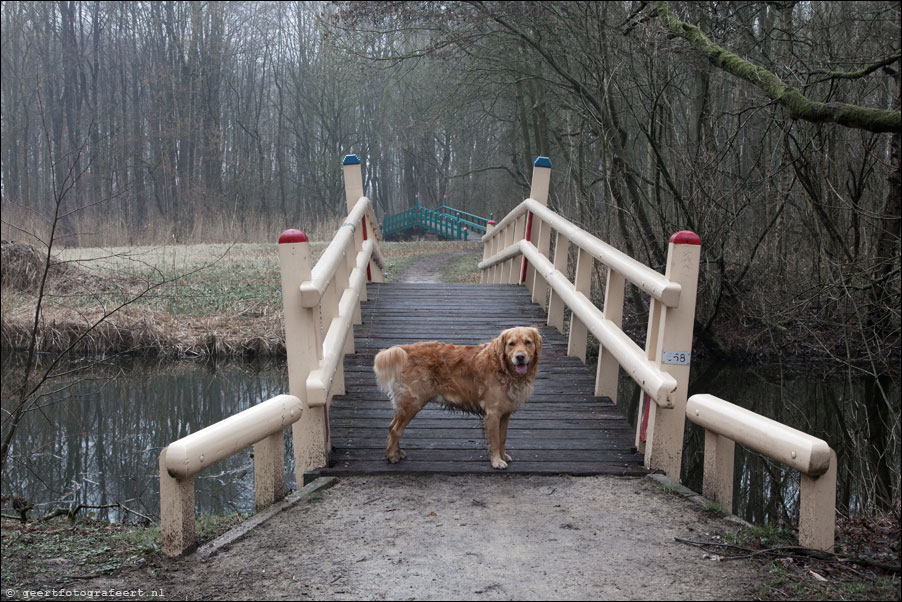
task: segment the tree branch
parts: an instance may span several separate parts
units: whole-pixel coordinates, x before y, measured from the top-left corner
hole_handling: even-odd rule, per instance
[[[832,123],[879,133],[902,132],[902,112],[898,111],[871,108],[839,102],[824,103],[810,100],[800,90],[786,84],[775,74],[728,51],[711,40],[697,27],[677,19],[666,1],[654,1],[658,16],[668,29],[688,41],[693,48],[705,55],[712,64],[750,83],[761,90],[766,95],[788,110],[792,118],[817,123]]]
[[[886,67],[891,64],[898,61],[902,58],[902,50],[898,49],[888,57],[865,67],[857,71],[847,72],[820,70],[816,70],[810,73],[815,74],[827,75],[822,81],[829,79],[858,79],[866,76],[881,68]]]

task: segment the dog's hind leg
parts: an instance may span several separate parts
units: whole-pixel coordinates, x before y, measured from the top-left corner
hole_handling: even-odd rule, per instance
[[[396,463],[402,459],[407,457],[406,453],[400,449],[399,440],[405,428],[416,415],[424,404],[418,402],[417,398],[407,395],[399,395],[392,401],[395,401],[395,414],[389,426],[389,428],[386,451],[386,458],[391,463]]]

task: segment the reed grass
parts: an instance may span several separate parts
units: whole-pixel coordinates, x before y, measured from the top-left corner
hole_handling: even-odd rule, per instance
[[[54,247],[106,248],[142,246],[159,247],[177,245],[232,243],[263,243],[276,242],[280,233],[289,228],[298,228],[304,231],[311,241],[329,240],[344,220],[344,216],[317,216],[304,219],[302,224],[293,223],[277,212],[238,216],[214,212],[203,213],[194,217],[189,229],[177,220],[159,218],[142,222],[140,227],[128,224],[123,216],[86,211],[76,211],[57,224],[54,236]],[[20,242],[41,248],[50,240],[52,222],[49,217],[10,203],[3,203],[3,219],[0,223],[0,239]]]
[[[71,347],[76,354],[95,356],[123,354],[170,357],[276,357],[284,353],[281,287],[276,243],[239,243],[231,244],[158,245],[73,248],[62,249],[54,255],[54,265],[62,266],[51,273],[37,332],[37,348],[44,352],[62,352]],[[2,344],[4,351],[26,349],[31,338],[37,290],[3,285],[2,290]],[[403,267],[407,261],[428,254],[454,252],[467,248],[460,243],[422,241],[409,243],[382,243],[381,249],[390,273]],[[327,242],[315,242],[310,246],[316,259],[326,247]],[[125,304],[113,314],[108,312]]]

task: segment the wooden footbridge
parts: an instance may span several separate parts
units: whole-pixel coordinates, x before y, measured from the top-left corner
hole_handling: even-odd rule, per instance
[[[545,324],[545,312],[531,301],[528,289],[509,285],[419,284],[372,284],[367,287],[368,300],[362,304],[363,324],[355,329],[355,353],[346,356],[344,366],[345,394],[334,396],[328,410],[332,452],[330,464],[319,472],[325,475],[384,473],[492,473],[480,418],[431,406],[424,408],[405,431],[401,442],[409,458],[393,465],[385,460],[387,427],[394,413],[384,393],[377,390],[372,368],[375,353],[389,346],[425,340],[439,340],[467,346],[493,339],[501,330],[522,324],[540,327],[544,340],[539,372],[530,401],[511,419],[507,447],[514,460],[507,469],[507,473],[556,474],[606,474],[633,475],[646,474],[642,455],[635,452],[632,430],[610,399],[594,396],[594,379],[579,358],[567,356],[567,339]]]
[[[283,429],[291,427],[298,484],[310,470],[320,474],[461,472],[637,475],[654,469],[679,482],[686,417],[706,428],[703,494],[730,509],[732,498],[734,441],[801,471],[800,543],[824,550],[833,546],[836,456],[825,442],[709,395],[687,396],[700,251],[700,237],[685,231],[672,236],[664,275],[626,255],[547,208],[551,162],[543,156],[536,160],[530,196],[484,234],[484,260],[479,264],[482,285],[383,284],[379,225],[363,190],[360,161],[351,154],[343,161],[348,217],[314,266],[306,234],[293,229],[282,233],[279,243],[290,394],[280,395],[170,444],[160,455],[161,526],[164,552],[177,556],[194,543],[194,474],[253,444],[257,510],[285,496]],[[384,458],[391,403],[376,389],[371,360],[378,350],[395,344],[436,339],[459,344],[476,344],[493,338],[503,329],[518,325],[538,325],[545,340],[533,397],[511,420],[507,447],[514,460],[504,472],[489,467],[480,420],[430,407],[419,413],[401,437],[409,457],[392,466]],[[644,349],[620,329],[627,281],[649,297],[649,317]],[[615,407],[620,369],[642,387],[642,398],[635,433]],[[589,331],[602,347],[594,376],[584,366]],[[602,308],[590,301],[597,261],[604,279]]]

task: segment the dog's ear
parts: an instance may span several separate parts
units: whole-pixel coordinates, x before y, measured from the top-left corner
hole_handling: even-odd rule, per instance
[[[506,341],[506,335],[507,331],[505,330],[497,337],[492,341],[491,345],[492,355],[500,361],[503,359],[505,351]]]
[[[540,333],[537,328],[531,327],[530,330],[532,331],[535,348],[536,359],[538,359],[540,351],[542,347],[542,338]]]

